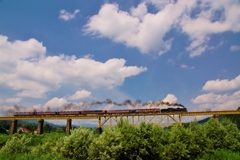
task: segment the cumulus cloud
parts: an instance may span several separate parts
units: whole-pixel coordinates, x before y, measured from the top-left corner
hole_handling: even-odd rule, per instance
[[[146,53],[156,52],[160,55],[170,50],[171,46],[171,40],[173,39],[163,40],[165,35],[171,28],[174,23],[181,15],[186,7],[192,4],[191,2],[186,3],[186,6],[182,5],[182,1],[180,1],[175,4],[171,3],[167,4],[162,10],[155,14],[147,13],[147,4],[143,2],[144,3],[139,4],[136,8],[132,8],[130,13],[128,12],[119,10],[118,5],[114,4],[106,4],[102,6],[98,14],[91,17],[85,27],[85,32],[89,34],[97,35],[101,37],[106,37],[112,39],[113,41],[122,43],[129,47],[135,47],[139,49],[143,53],[148,54]]]
[[[74,18],[76,18],[77,13],[81,11],[77,9],[72,13],[70,13],[63,9],[59,11],[60,15],[59,14],[59,19],[63,19],[64,21],[68,21]]]
[[[84,90],[79,90],[81,91],[76,91],[75,94],[72,95],[67,98],[71,100],[76,100],[90,97],[91,93],[91,92]]]
[[[238,76],[234,79],[230,80],[226,79],[222,80],[216,79],[218,80],[211,80],[206,82],[202,89],[202,90],[207,91],[211,91],[218,92],[232,90],[240,88],[240,75]]]
[[[192,104],[197,104],[200,110],[205,109],[219,110],[234,110],[238,108],[240,103],[240,89],[239,91],[240,85],[240,75],[234,79],[230,80],[226,79],[222,80],[216,79],[218,80],[213,80],[207,81],[203,87],[202,86],[203,91],[207,91],[210,93],[207,93],[200,95],[195,98],[191,99]],[[238,90],[234,92],[228,92],[231,91]],[[224,92],[221,94],[217,93],[219,92]],[[226,92],[228,93],[223,93]]]
[[[89,86],[92,88],[97,88],[101,87],[108,88],[113,88],[122,85],[125,79],[125,78],[137,75],[147,70],[145,67],[129,66],[125,66],[126,61],[123,59],[118,59],[116,58],[110,59],[105,62],[101,62],[88,58],[76,58],[76,56],[68,56],[63,54],[58,56],[46,56],[46,48],[42,44],[35,39],[30,39],[26,41],[22,41],[18,40],[13,42],[9,42],[6,36],[0,35],[0,60],[1,66],[0,75],[1,73],[0,85],[7,86],[17,91],[17,96],[22,97],[27,97],[40,98],[44,97],[47,92],[56,90],[60,88],[62,84],[70,84],[78,86]]]
[[[230,47],[230,50],[233,51],[240,51],[240,46],[236,45],[234,45]]]
[[[198,104],[200,109],[204,109],[221,110],[235,110],[238,108],[240,101],[240,91],[238,91],[231,94],[217,94],[211,93],[205,94],[198,96],[194,99],[190,100],[195,104]]]
[[[167,1],[145,0],[136,7],[131,8],[129,12],[120,10],[118,4],[104,4],[100,9],[98,14],[91,16],[85,27],[85,33],[95,35],[101,37],[106,37],[116,42],[125,44],[128,47],[137,47],[143,54],[156,53],[160,55],[170,50],[172,45],[170,39],[163,39],[171,29],[177,29],[177,31],[181,31],[189,37],[190,44],[186,49],[190,54],[191,58],[203,55],[201,54],[212,48],[208,44],[211,38],[211,35],[221,33],[228,31],[236,32],[240,32],[240,3],[236,0],[224,0],[220,2],[213,0],[205,0],[199,1],[195,0],[187,1],[189,0]],[[151,4],[156,8],[156,13],[152,13],[148,12],[148,5]]]
[[[22,98],[9,98],[5,100],[7,103],[14,103],[15,104],[21,102]]]
[[[208,44],[209,39],[209,35],[225,32],[227,31],[238,32],[240,31],[240,5],[239,1],[233,0],[229,1],[225,0],[220,2],[212,0],[202,0],[192,8],[191,12],[185,13],[181,20],[179,24],[183,32],[187,34],[192,42],[187,50],[191,51],[190,57],[200,56],[208,47],[207,42]],[[194,10],[196,13],[196,9],[200,11],[193,17],[191,14]],[[190,47],[193,46],[195,47]]]
[[[55,97],[53,98],[47,102],[44,106],[44,108],[48,108],[46,107],[53,108],[58,108],[63,107],[63,105],[68,103],[66,99],[62,98],[59,98]]]
[[[199,96],[198,96],[194,99],[190,100],[195,104],[210,103],[222,103],[226,101],[227,99],[228,101],[228,96],[225,94],[223,95],[211,93],[207,93],[209,94],[203,94]]]
[[[177,97],[173,94],[168,94],[163,100],[164,102],[175,103],[177,102]]]

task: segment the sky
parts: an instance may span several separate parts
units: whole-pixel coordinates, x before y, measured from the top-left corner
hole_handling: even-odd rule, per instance
[[[87,1],[79,0],[34,0],[0,0],[0,115],[5,115],[10,111],[28,111],[35,109],[40,111],[51,110],[61,110],[68,105],[75,106],[75,109],[86,109],[85,103],[102,102],[108,99],[121,104],[127,99],[143,103],[151,101],[160,101],[183,104],[189,111],[218,110],[236,110],[240,105],[240,0],[234,0],[140,0],[117,1],[113,0],[91,0]],[[112,105],[87,106],[87,109],[115,109],[120,107]],[[119,108],[133,108],[127,105]]]

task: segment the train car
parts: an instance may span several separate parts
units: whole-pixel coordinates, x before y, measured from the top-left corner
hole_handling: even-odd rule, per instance
[[[85,110],[81,111],[82,116],[83,115],[90,114],[102,114],[106,113],[106,110]]]
[[[46,112],[33,112],[33,115],[56,115],[56,112],[48,111],[44,111]]]
[[[60,111],[56,113],[59,115],[77,115],[81,114],[81,111]]]
[[[152,109],[146,108],[148,109],[137,109],[136,112],[139,113],[148,113],[161,112],[161,109],[155,108],[150,108]]]
[[[137,111],[135,110],[107,110],[106,113],[118,114],[119,113],[133,113]]]
[[[33,112],[15,112],[14,116],[26,116],[33,115]]]

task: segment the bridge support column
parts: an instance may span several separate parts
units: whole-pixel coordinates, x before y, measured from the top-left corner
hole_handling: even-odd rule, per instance
[[[182,117],[183,116],[179,115],[179,123],[181,127],[182,125]]]
[[[17,132],[17,124],[18,120],[12,120],[11,127],[10,125],[10,130],[9,134],[13,134]]]
[[[219,117],[219,115],[213,115],[213,119],[214,118],[219,122],[220,122]]]
[[[66,134],[71,134],[70,129],[71,131],[72,125],[72,119],[67,119],[66,132]]]
[[[96,128],[96,132],[97,134],[101,134],[102,133],[101,122],[101,117],[98,117],[98,127]]]
[[[44,119],[39,119],[38,122],[37,134],[42,134],[43,132]]]

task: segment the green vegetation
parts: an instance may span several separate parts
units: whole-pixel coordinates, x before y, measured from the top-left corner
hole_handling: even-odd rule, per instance
[[[71,135],[66,135],[57,130],[55,133],[46,133],[41,135],[27,134],[13,134],[15,135],[0,134],[0,159],[19,160],[31,159],[35,160],[44,159],[57,159],[64,160],[68,159],[75,160],[123,160],[157,160],[161,159],[168,160],[183,159],[210,160],[214,159],[231,160],[240,159],[240,155],[239,151],[240,145],[240,131],[231,120],[224,118],[220,123],[216,120],[212,118],[204,124],[199,124],[196,120],[185,126],[181,126],[176,124],[172,127],[165,129],[155,124],[147,124],[143,122],[138,127],[134,127],[129,123],[122,119],[116,124],[114,128],[105,128],[103,133],[101,135],[97,135],[94,130],[80,127],[80,128],[72,130]]]
[[[234,115],[224,115],[223,118],[226,118],[230,120],[236,125],[239,130],[240,128],[240,115],[238,114]],[[240,111],[240,107],[239,106],[237,110]]]

